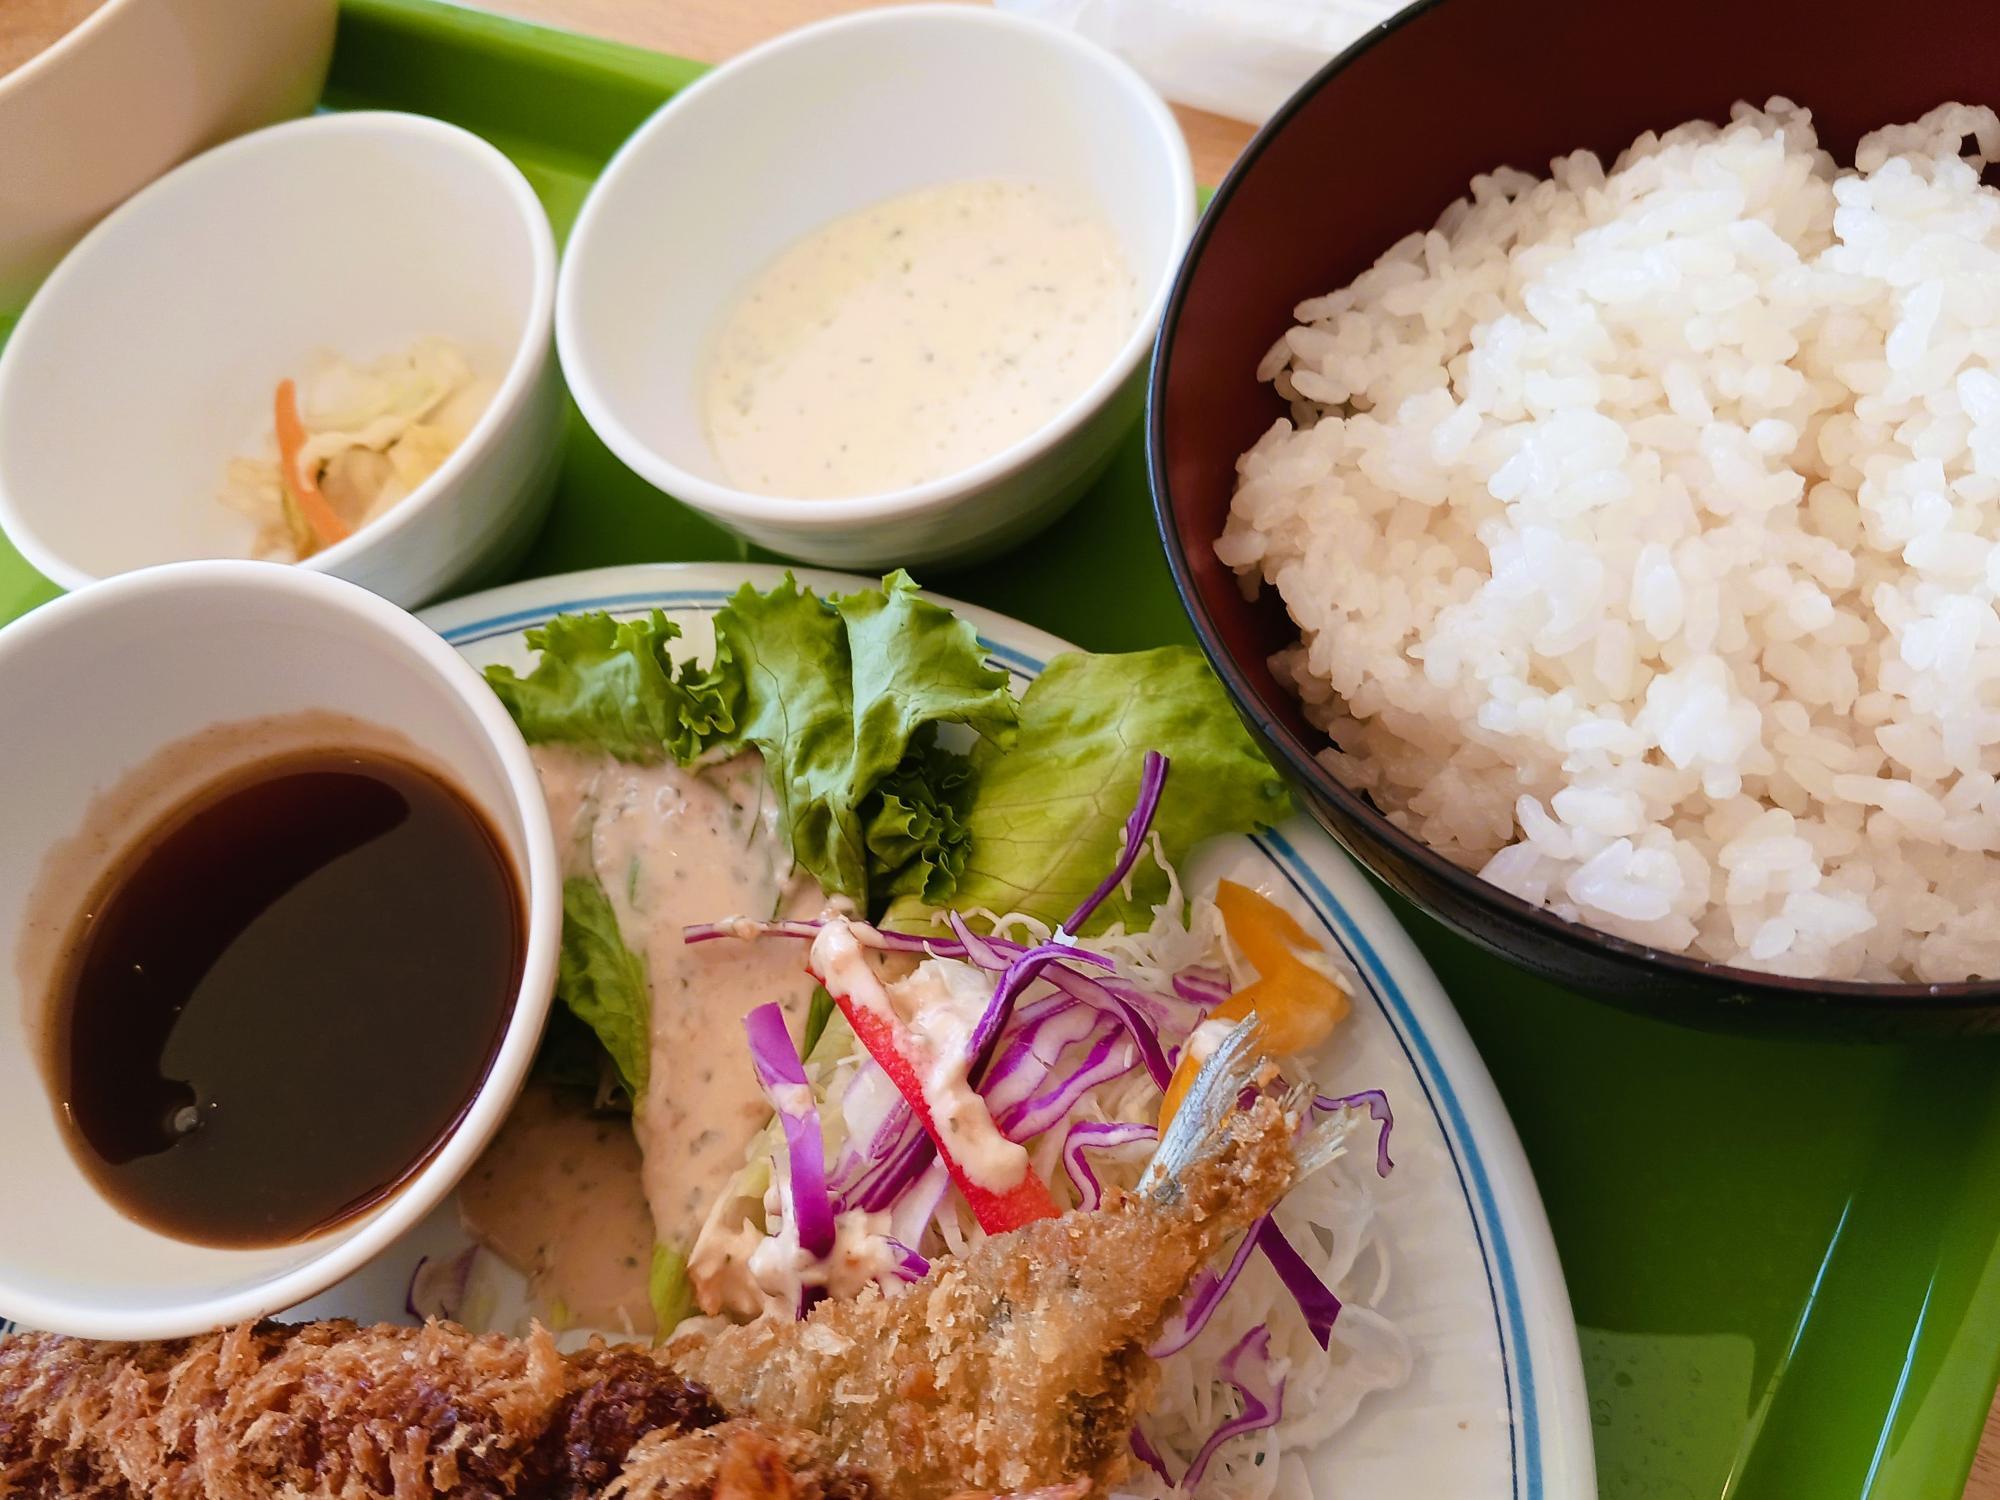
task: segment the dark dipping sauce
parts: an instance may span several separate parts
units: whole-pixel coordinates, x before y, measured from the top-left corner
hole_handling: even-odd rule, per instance
[[[511,862],[481,812],[433,773],[375,750],[300,750],[245,766],[198,791],[119,856],[79,922],[57,975],[50,1074],[73,1151],[104,1194],[129,1217],[179,1239],[230,1247],[270,1246],[309,1237],[382,1201],[424,1165],[469,1107],[497,1052],[521,977],[525,939],[521,893]]]

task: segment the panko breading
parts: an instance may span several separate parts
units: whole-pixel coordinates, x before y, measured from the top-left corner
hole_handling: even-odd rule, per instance
[[[1198,1271],[1339,1147],[1335,1128],[1301,1129],[1301,1092],[1279,1093],[1275,1070],[1253,1057],[1254,1021],[1245,1021],[1205,1065],[1136,1189],[1105,1204],[989,1238],[897,1294],[823,1303],[804,1321],[772,1319],[678,1341],[662,1353],[596,1343],[565,1357],[539,1325],[525,1338],[471,1334],[455,1326],[258,1325],[173,1343],[112,1345],[30,1333],[0,1340],[0,1497],[55,1500],[585,1500],[1093,1500],[1131,1470],[1130,1436],[1157,1374],[1146,1350]]]
[[[656,1432],[634,1447],[618,1480],[605,1492],[606,1500],[869,1500],[880,1492],[853,1472],[827,1472],[818,1465],[819,1442],[812,1434],[752,1422],[734,1421],[694,1433]]]
[[[217,1335],[169,1343],[113,1345],[27,1333],[0,1340],[0,1495],[47,1500],[264,1500],[281,1495],[347,1500],[533,1496],[540,1500],[575,1500],[599,1493],[621,1474],[630,1450],[649,1434],[694,1432],[724,1421],[713,1399],[640,1349],[593,1345],[565,1358],[539,1326],[526,1339],[472,1335],[445,1323],[412,1328],[321,1322],[288,1327],[243,1325]],[[861,1477],[835,1475],[799,1496],[859,1500],[873,1493]],[[801,1478],[822,1482],[808,1463]]]
[[[667,1352],[675,1366],[738,1414],[814,1432],[832,1460],[891,1478],[897,1500],[946,1500],[968,1490],[1013,1491],[1084,1480],[1083,1495],[1101,1495],[1131,1469],[1130,1434],[1152,1391],[1157,1369],[1146,1351],[1199,1269],[1279,1200],[1317,1147],[1316,1137],[1294,1150],[1299,1117],[1270,1096],[1238,1111],[1237,1096],[1258,1074],[1248,1024],[1237,1031],[1205,1068],[1136,1193],[1113,1193],[1099,1212],[1075,1212],[985,1240],[900,1293],[821,1303],[804,1322],[773,1318],[675,1342]]]

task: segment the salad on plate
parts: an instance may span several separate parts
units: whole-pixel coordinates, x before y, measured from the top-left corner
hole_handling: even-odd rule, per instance
[[[558,1325],[672,1339],[727,1321],[805,1317],[821,1301],[896,1294],[983,1240],[1133,1188],[1202,1064],[1245,1017],[1271,1057],[1310,1062],[1349,1011],[1350,978],[1278,903],[1239,883],[1186,891],[1177,870],[1200,841],[1276,823],[1290,803],[1199,655],[1188,648],[1057,656],[1018,699],[972,630],[899,571],[874,588],[822,598],[792,582],[741,590],[715,617],[713,651],[696,660],[668,616],[561,615],[529,633],[533,670],[490,667],[487,676],[533,746],[567,864],[560,1009],[524,1105],[464,1199],[472,1233],[530,1276],[536,1312]],[[1410,1366],[1402,1333],[1370,1310],[1370,1181],[1390,1170],[1390,1101],[1372,1093],[1312,1097],[1310,1113],[1376,1132],[1366,1151],[1301,1182],[1198,1279],[1150,1351],[1164,1366],[1149,1417],[1130,1437],[1148,1483],[1214,1493],[1274,1493],[1287,1447],[1315,1444]],[[592,1227],[533,1246],[506,1232],[506,1205],[533,1201],[541,1224],[570,1224],[536,1176],[590,1184]],[[477,1268],[426,1267],[412,1306],[464,1316]],[[601,1225],[605,1198],[623,1206],[615,1230]],[[630,1137],[603,1123],[629,1112]]]

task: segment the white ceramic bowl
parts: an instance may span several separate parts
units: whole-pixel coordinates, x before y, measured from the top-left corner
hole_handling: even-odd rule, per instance
[[[347,1275],[433,1209],[477,1156],[505,1115],[531,1062],[550,1003],[561,931],[561,875],[537,776],[520,733],[478,674],[428,628],[362,588],[270,562],[198,562],[133,573],[46,605],[0,632],[0,763],[16,789],[0,805],[0,1036],[0,1316],[89,1338],[176,1337],[288,1307]],[[119,1214],[90,1183],[64,1143],[28,1027],[46,1016],[49,939],[30,939],[26,919],[51,849],[78,834],[92,799],[165,746],[218,724],[318,708],[397,730],[420,758],[443,770],[491,822],[521,880],[529,935],[520,990],[496,1058],[469,1110],[434,1157],[394,1195],[371,1211],[306,1242],[255,1250],[209,1248],[165,1237]],[[287,1068],[311,1067],[304,1057],[274,1060]]]
[[[109,0],[56,43],[0,79],[0,309],[15,310],[70,245],[105,212],[182,159],[219,141],[310,109],[320,93],[333,45],[337,0]]]
[[[1045,24],[974,6],[922,6],[861,13],[791,33],[716,70],[660,110],[620,150],[590,193],[568,243],[558,296],[557,335],[566,377],[584,415],[614,453],[651,483],[766,548],[815,563],[860,567],[970,560],[1018,541],[1062,512],[1101,470],[1142,404],[1144,359],[1193,218],[1193,179],[1184,140],[1169,110],[1133,71],[1109,53]],[[1090,386],[1042,429],[973,468],[921,486],[876,496],[806,500],[751,495],[726,483],[708,443],[699,406],[705,358],[717,321],[755,270],[813,229],[874,202],[933,184],[976,177],[1028,178],[1097,207],[1115,232],[1138,283],[1143,312],[1115,357]]]
[[[269,128],[210,151],[143,190],[92,230],[41,288],[0,356],[0,525],[32,564],[65,588],[168,560],[248,555],[253,525],[216,498],[230,457],[268,451],[273,387],[323,350],[366,361],[435,334],[456,341],[499,389],[473,431],[435,474],[387,515],[300,565],[349,579],[409,607],[502,570],[525,550],[546,511],[558,464],[563,403],[550,337],[556,256],[548,219],[523,175],[494,147],[464,130],[414,114],[360,113],[319,116]]]

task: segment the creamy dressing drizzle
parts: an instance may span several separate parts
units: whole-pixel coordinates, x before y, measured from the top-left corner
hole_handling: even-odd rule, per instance
[[[889,1278],[895,1268],[895,1257],[889,1246],[890,1214],[850,1210],[835,1216],[835,1245],[825,1258],[814,1257],[799,1246],[794,1225],[787,1219],[776,1236],[764,1236],[749,1257],[749,1273],[768,1294],[784,1297],[786,1305],[795,1305],[798,1292],[808,1286],[820,1286],[835,1300],[851,1300],[869,1284]]]
[[[784,1113],[795,1115],[807,1113],[816,1107],[812,1091],[808,1084],[780,1084],[767,1089],[767,1096],[770,1103]]]
[[[521,1095],[505,1125],[458,1188],[458,1208],[469,1234],[526,1277],[538,1315],[558,1326],[579,1326],[648,1336],[654,1322],[646,1288],[654,1226],[640,1183],[640,1153],[625,1120],[591,1113],[583,1101],[532,1083]]]
[[[751,1318],[767,1312],[791,1318],[806,1287],[821,1287],[834,1299],[851,1299],[872,1283],[894,1288],[897,1257],[890,1244],[891,1214],[849,1210],[835,1216],[835,1245],[826,1258],[813,1257],[799,1245],[795,1226],[787,1219],[770,1235],[749,1218],[705,1233],[687,1269],[706,1313]],[[780,1206],[775,1193],[766,1195],[767,1223],[779,1223]]]
[[[760,757],[751,751],[719,765],[690,770],[669,762],[641,767],[557,745],[533,750],[568,875],[594,875],[607,894],[625,941],[646,963],[651,994],[650,1077],[633,1122],[642,1158],[642,1183],[659,1241],[685,1250],[744,1160],[746,1146],[770,1115],[748,1059],[743,1017],[755,1006],[776,1000],[797,1035],[801,1030],[814,981],[802,971],[797,944],[779,939],[686,945],[682,928],[731,912],[777,917],[816,917],[829,902],[815,881],[793,869]]]
[[[992,980],[975,967],[956,960],[932,958],[920,962],[910,974],[884,985],[846,922],[828,922],[812,944],[812,966],[833,993],[843,995],[890,1023],[902,1052],[918,1068],[924,1097],[943,1142],[970,1182],[995,1193],[1006,1193],[1023,1182],[1030,1168],[1027,1150],[1000,1133],[986,1104],[970,1085],[967,1043],[992,990]]]
[[[1189,1055],[1197,1068],[1206,1063],[1214,1053],[1227,1039],[1238,1023],[1234,1021],[1207,1019],[1197,1025],[1186,1044]]]
[[[1036,183],[969,179],[904,194],[835,220],[797,242],[752,280],[719,327],[705,374],[702,402],[711,445],[729,482],[751,492],[811,499],[881,493],[956,473],[1000,452],[1051,420],[1106,369],[1138,319],[1137,285],[1107,222]]]

